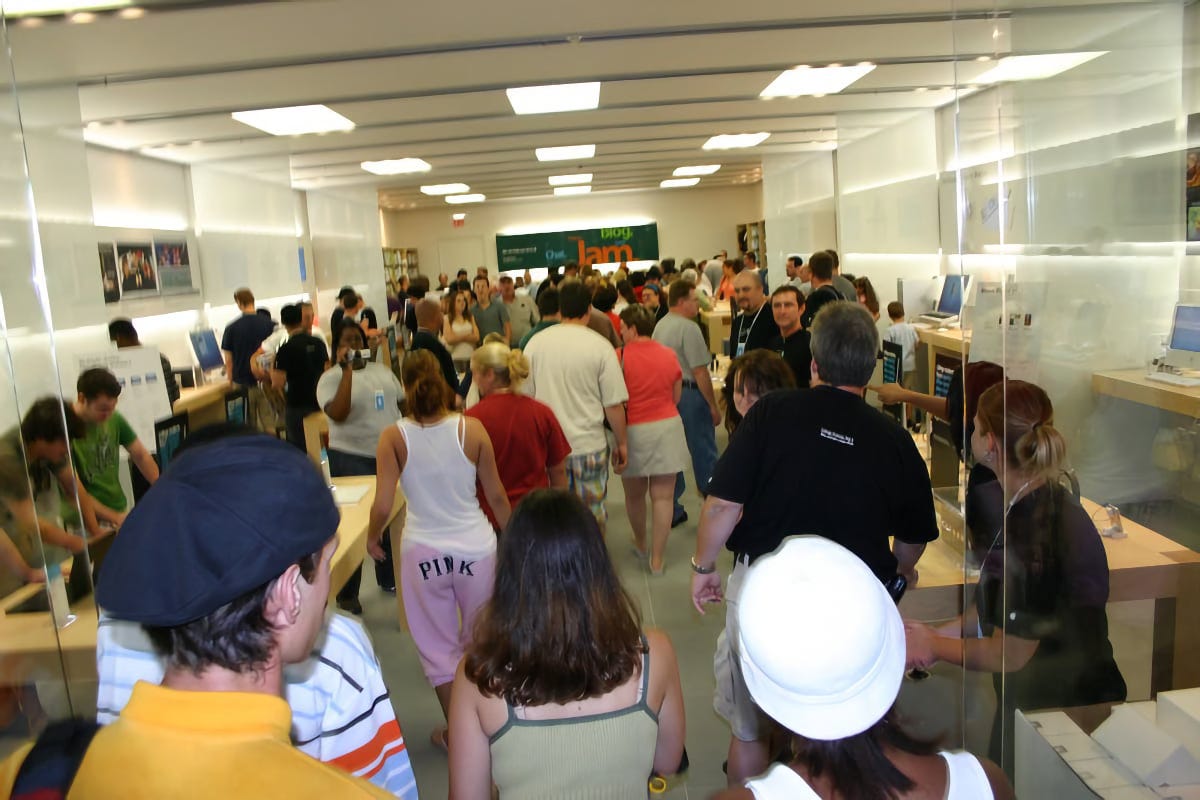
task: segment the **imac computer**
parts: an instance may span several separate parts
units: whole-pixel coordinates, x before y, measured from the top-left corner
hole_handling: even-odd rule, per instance
[[[970,275],[946,275],[943,281],[938,302],[935,310],[921,315],[920,321],[942,326],[953,324],[959,320],[970,283]]]
[[[1200,376],[1195,376],[1194,371],[1200,368],[1200,305],[1192,304],[1177,304],[1175,310],[1171,334],[1165,358],[1160,370],[1147,375],[1147,379],[1185,387],[1200,387]],[[1190,375],[1178,374],[1183,370],[1193,371]]]
[[[209,380],[210,373],[214,373],[224,368],[224,358],[216,340],[215,333],[210,329],[190,331],[191,344],[201,372],[205,377],[205,383]]]

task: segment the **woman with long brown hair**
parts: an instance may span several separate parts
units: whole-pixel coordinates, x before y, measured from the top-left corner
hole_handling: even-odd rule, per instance
[[[477,480],[499,525],[506,525],[511,509],[498,474],[492,444],[481,422],[452,412],[453,394],[434,355],[427,350],[412,351],[401,365],[407,408],[406,416],[381,434],[376,453],[377,470],[376,497],[370,513],[367,550],[377,561],[386,558],[380,542],[394,502],[397,480],[406,496],[406,512],[400,544],[400,586],[408,625],[425,673],[446,714],[455,668],[469,642],[474,617],[490,595],[495,565],[496,536],[475,495]],[[445,729],[440,728],[432,734],[436,745],[445,748]]]
[[[1066,441],[1054,425],[1053,407],[1045,391],[1033,383],[1013,380],[997,383],[980,395],[970,444],[976,459],[994,472],[1005,498],[1002,522],[994,532],[974,532],[987,548],[982,554],[981,574],[973,608],[956,620],[935,629],[919,623],[907,623],[911,664],[924,668],[942,660],[968,669],[993,672],[997,699],[1004,698],[993,725],[990,756],[1012,771],[1013,710],[1031,710],[1124,701],[1127,687],[1114,660],[1108,633],[1106,607],[1109,591],[1109,571],[1103,543],[1089,515],[1059,479],[1066,462]]]
[[[461,373],[466,371],[469,367],[471,356],[475,348],[480,342],[480,332],[470,310],[472,294],[469,290],[459,290],[452,293],[449,299],[447,312],[443,325],[442,337],[449,348],[457,370]]]
[[[450,725],[450,797],[454,800],[490,800],[494,782],[501,798],[636,798],[644,800],[650,775],[678,773],[684,745],[684,711],[677,662],[669,639],[662,631],[642,630],[639,612],[616,575],[595,518],[577,497],[565,490],[541,489],[526,495],[500,539],[494,594],[478,618],[474,639],[455,676]]]

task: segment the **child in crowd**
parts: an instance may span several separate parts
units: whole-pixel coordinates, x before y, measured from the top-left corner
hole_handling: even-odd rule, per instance
[[[892,301],[886,306],[891,323],[885,335],[885,341],[900,345],[902,349],[902,386],[917,392],[916,357],[915,353],[918,340],[918,335],[915,327],[905,321],[905,309],[900,301]],[[909,426],[913,427],[920,422],[919,410],[910,404],[907,411]]]

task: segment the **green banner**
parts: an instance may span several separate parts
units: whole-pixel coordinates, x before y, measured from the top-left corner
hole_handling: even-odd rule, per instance
[[[656,260],[660,257],[656,222],[642,225],[517,235],[496,237],[499,271],[518,271],[524,269],[558,267],[568,261],[574,261],[582,265],[628,261]]]

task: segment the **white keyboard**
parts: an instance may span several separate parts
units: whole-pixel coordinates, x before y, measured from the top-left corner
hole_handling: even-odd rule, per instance
[[[1146,379],[1151,381],[1158,382],[1174,386],[1188,388],[1200,387],[1200,378],[1184,376],[1172,373],[1164,372],[1154,372],[1147,375]]]

